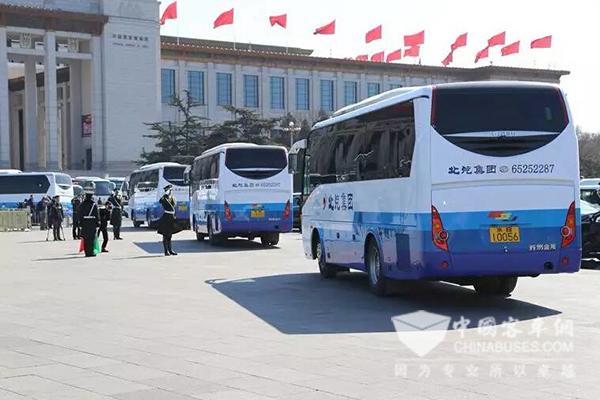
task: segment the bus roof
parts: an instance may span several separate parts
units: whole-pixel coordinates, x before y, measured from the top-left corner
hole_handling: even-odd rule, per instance
[[[538,82],[506,81],[477,81],[475,82],[464,82],[448,83],[424,86],[399,88],[388,91],[343,108],[334,113],[332,117],[314,125],[313,129],[321,128],[335,124],[350,119],[406,101],[419,97],[428,96],[434,88],[439,89],[450,88],[448,89],[487,88],[505,88],[509,87],[522,88],[546,88],[551,87],[558,88],[558,85]]]
[[[195,158],[198,158],[207,155],[216,153],[228,148],[236,148],[251,147],[255,147],[259,145],[252,143],[239,142],[235,142],[233,143],[227,143],[219,145],[205,151],[198,157]]]
[[[168,167],[172,166],[175,167],[179,166],[183,167],[187,166],[174,162],[159,162],[161,163],[156,163],[145,165],[139,168],[140,171],[144,170],[157,169],[163,167]]]

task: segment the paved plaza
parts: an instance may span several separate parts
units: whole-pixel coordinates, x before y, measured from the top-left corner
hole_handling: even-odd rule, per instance
[[[582,270],[579,274],[521,279],[511,299],[480,298],[470,289],[441,283],[398,285],[396,295],[380,299],[369,293],[365,276],[359,273],[343,274],[331,281],[320,280],[315,263],[303,258],[300,234],[284,234],[278,248],[266,249],[259,244],[239,239],[219,249],[195,241],[192,232],[182,232],[173,239],[177,257],[164,258],[156,232],[126,227],[123,242],[109,242],[110,253],[88,260],[77,254],[78,242],[45,242],[45,232],[0,233],[0,400],[133,400],[386,399],[597,399],[600,393],[597,377],[600,355],[600,270]],[[441,319],[440,329],[428,331],[432,324],[419,325],[414,319]],[[404,322],[416,329],[425,329],[420,337],[396,329]]]

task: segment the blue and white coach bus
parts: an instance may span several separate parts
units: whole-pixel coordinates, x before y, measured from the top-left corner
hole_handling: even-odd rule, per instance
[[[331,278],[340,270],[355,269],[367,272],[371,289],[380,296],[387,293],[389,280],[443,280],[475,287],[478,293],[508,295],[514,290],[518,277],[579,271],[581,253],[578,146],[573,121],[564,95],[557,86],[536,83],[489,82],[447,84],[390,91],[339,111],[331,118],[315,125],[308,138],[305,160],[304,202],[302,223],[304,250],[307,257],[317,259],[322,277]]]
[[[187,166],[182,164],[165,162],[147,165],[142,167],[131,174],[129,178],[129,196],[128,205],[130,212],[130,217],[135,227],[138,227],[145,223],[150,227],[154,227],[163,214],[163,209],[159,202],[160,198],[164,195],[164,187],[170,184],[173,186],[173,193],[176,203],[176,211],[175,216],[176,220],[187,223],[189,219],[189,193],[184,181],[184,172]]]
[[[70,176],[62,173],[44,172],[39,173],[35,172],[25,173],[18,172],[13,173],[0,174],[0,208],[16,208],[32,195],[36,205],[45,195],[51,198],[57,195],[60,196],[60,200],[67,215],[72,217],[72,206],[71,201],[73,197],[73,184]]]
[[[190,172],[191,198],[191,225],[199,240],[203,240],[207,235],[211,244],[219,244],[229,237],[245,237],[251,240],[259,236],[264,245],[278,245],[280,232],[291,232],[292,226],[291,202],[292,198],[292,177],[288,170],[287,150],[283,147],[238,143],[230,143],[208,150],[195,159]]]

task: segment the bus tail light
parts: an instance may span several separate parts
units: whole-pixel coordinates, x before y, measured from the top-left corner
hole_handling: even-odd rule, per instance
[[[227,221],[231,221],[233,218],[232,212],[230,207],[228,203],[225,200],[224,205],[224,207],[225,217]]]
[[[438,211],[433,205],[432,207],[432,239],[435,246],[440,249],[444,251],[449,251],[448,244],[448,240],[449,236],[448,231],[444,230],[442,221]]]
[[[561,243],[561,248],[567,247],[569,245],[575,240],[576,234],[576,215],[575,202],[572,202],[568,210],[566,219],[565,224],[561,229],[562,242]]]
[[[285,219],[289,218],[291,210],[291,205],[290,200],[288,200],[285,206],[285,208],[283,214],[283,218]]]

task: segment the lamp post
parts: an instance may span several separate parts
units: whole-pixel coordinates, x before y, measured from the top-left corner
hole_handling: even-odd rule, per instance
[[[283,131],[291,133],[290,134],[290,150],[293,145],[294,141],[294,133],[297,132],[298,132],[302,129],[298,127],[295,127],[295,123],[292,121],[290,121],[287,128],[282,128]]]

